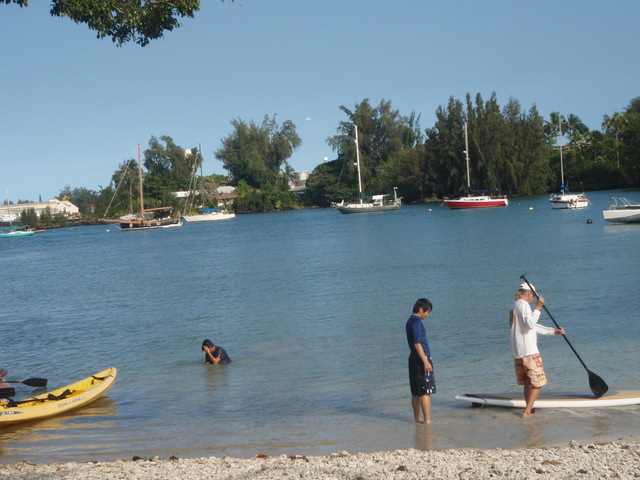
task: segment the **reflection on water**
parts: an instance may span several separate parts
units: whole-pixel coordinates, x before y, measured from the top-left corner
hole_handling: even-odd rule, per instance
[[[75,443],[80,445],[76,448],[89,451],[102,449],[104,445],[91,445],[91,440],[96,433],[106,429],[116,428],[118,424],[118,411],[116,402],[107,397],[102,397],[91,404],[70,412],[38,421],[33,421],[3,427],[0,431],[0,451],[5,455],[27,455],[31,452],[48,451],[53,452],[59,447]]]
[[[416,429],[414,438],[415,446],[416,450],[427,451],[432,451],[436,449],[433,437],[432,427],[423,425],[416,425]]]

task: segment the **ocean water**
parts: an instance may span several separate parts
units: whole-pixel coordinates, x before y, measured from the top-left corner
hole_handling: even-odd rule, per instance
[[[70,414],[0,429],[0,462],[30,461],[103,460],[153,455],[186,457],[231,455],[326,454],[346,450],[352,453],[411,448],[424,449],[518,447],[553,444],[571,440],[594,441],[637,433],[640,406],[594,409],[539,410],[535,418],[524,422],[516,409],[472,408],[454,398],[460,392],[517,392],[509,346],[508,311],[523,272],[545,298],[546,305],[586,364],[615,390],[638,389],[640,327],[636,290],[640,265],[640,225],[606,225],[601,215],[616,191],[588,193],[592,204],[584,211],[551,210],[546,196],[512,198],[509,208],[452,211],[441,205],[403,206],[399,211],[361,215],[341,215],[333,208],[238,216],[235,220],[183,226],[179,229],[126,232],[107,226],[65,228],[18,239],[0,239],[0,266],[3,275],[0,317],[0,365],[10,370],[9,378],[47,377],[51,388],[57,388],[113,365],[119,369],[116,384],[105,397]],[[436,371],[437,393],[432,397],[434,425],[428,428],[413,423],[406,369],[408,350],[403,326],[416,299],[426,295],[435,307],[426,324]],[[587,373],[561,337],[541,337],[539,341],[550,383],[548,391],[589,391]],[[199,346],[205,337],[226,348],[233,360],[231,365],[206,366]],[[16,383],[18,397],[41,392]],[[639,191],[625,193],[638,201]],[[544,312],[541,323],[553,325]]]

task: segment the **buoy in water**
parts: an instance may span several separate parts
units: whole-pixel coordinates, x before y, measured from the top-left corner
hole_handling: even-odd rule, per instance
[[[534,208],[533,207],[529,207],[529,210],[533,210]]]
[[[592,224],[593,223],[592,219],[588,219],[587,222],[587,224]]]

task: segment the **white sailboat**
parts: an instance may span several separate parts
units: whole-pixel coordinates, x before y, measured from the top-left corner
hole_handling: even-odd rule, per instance
[[[554,194],[551,195],[549,200],[554,209],[574,209],[585,208],[588,206],[589,202],[584,193],[578,194],[574,194],[570,193],[564,182],[563,159],[563,149],[560,143],[562,136],[561,121],[561,117],[559,117],[559,132],[558,141],[560,153],[561,189],[560,193]]]
[[[204,185],[201,185],[202,204],[201,208],[201,213],[192,213],[183,215],[182,218],[186,221],[190,223],[208,222],[212,221],[227,220],[235,218],[235,213],[228,211],[225,207],[211,208],[204,208]],[[192,187],[196,187],[196,177],[197,170],[194,167]],[[191,195],[191,191],[187,198],[187,203],[189,203],[189,196],[193,201],[193,197],[197,192]],[[202,183],[204,183],[204,179],[202,171],[202,162],[200,165],[201,171]],[[197,160],[197,156],[200,152],[200,146],[196,155],[196,162]],[[190,207],[185,206],[186,210]]]
[[[357,165],[358,179],[359,203],[354,203],[344,204],[344,201],[336,205],[337,210],[344,214],[355,213],[359,213],[378,212],[396,210],[400,208],[401,200],[397,196],[397,188],[394,186],[394,200],[386,201],[387,195],[373,195],[370,202],[363,201],[366,198],[363,192],[362,185],[361,175],[357,124],[355,127],[355,138]]]
[[[468,122],[465,122],[465,153],[467,177],[467,191],[469,195],[455,199],[445,199],[445,204],[450,208],[455,209],[478,208],[499,207],[508,206],[508,200],[506,196],[498,196],[500,197],[486,195],[485,192],[491,192],[491,190],[485,191],[481,190],[475,191],[471,189],[469,161],[468,126]],[[475,195],[473,194],[477,191],[479,194]]]

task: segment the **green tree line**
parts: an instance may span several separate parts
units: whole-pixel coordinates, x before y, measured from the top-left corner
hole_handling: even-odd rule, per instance
[[[179,190],[202,190],[206,191],[205,206],[216,206],[215,187],[222,184],[235,185],[238,197],[228,206],[238,213],[284,210],[306,206],[326,206],[338,201],[357,198],[358,185],[356,165],[355,126],[358,127],[363,188],[366,194],[392,193],[395,186],[406,203],[416,203],[464,194],[467,188],[464,127],[466,121],[469,126],[470,183],[473,189],[492,189],[509,196],[538,194],[557,191],[560,187],[560,145],[562,149],[565,184],[574,191],[640,186],[640,97],[632,99],[625,111],[603,116],[602,130],[590,130],[576,115],[554,112],[545,120],[534,106],[525,111],[517,100],[511,98],[503,108],[494,93],[485,101],[479,93],[461,100],[450,97],[447,104],[437,108],[434,126],[424,129],[420,125],[420,116],[414,112],[404,115],[392,107],[391,101],[383,100],[375,107],[366,98],[351,108],[339,106],[345,116],[327,142],[336,154],[335,159],[318,165],[310,174],[303,197],[290,193],[289,182],[294,172],[288,161],[302,143],[291,120],[279,123],[275,116],[265,116],[261,123],[237,119],[231,120],[231,130],[214,153],[227,172],[227,176],[215,175],[203,178],[195,175],[204,159],[196,147],[186,150],[167,136],[151,137],[142,159],[145,206],[149,208],[168,206],[184,213],[186,202],[173,194]],[[118,166],[107,187],[98,190],[64,187],[59,196],[77,205],[85,218],[113,217],[138,210],[138,161],[132,158]]]
[[[514,98],[501,108],[494,92],[486,102],[479,93],[473,97],[468,93],[464,101],[451,97],[446,105],[437,108],[435,125],[422,131],[417,114],[402,115],[384,100],[374,108],[366,98],[353,108],[339,107],[348,118],[337,126],[337,134],[326,141],[336,153],[336,159],[322,164],[315,168],[308,180],[304,200],[307,205],[327,206],[344,198],[357,198],[354,126],[358,126],[363,188],[367,193],[390,193],[395,185],[405,202],[413,203],[463,195],[467,188],[464,127],[466,121],[469,126],[470,181],[472,189],[493,189],[505,195],[529,195],[558,191],[561,185],[560,152],[562,147],[565,185],[577,191],[640,186],[640,97],[633,99],[625,111],[603,119],[602,130],[590,130],[576,115],[563,116],[554,111],[546,121],[539,113],[535,105],[525,111]]]

